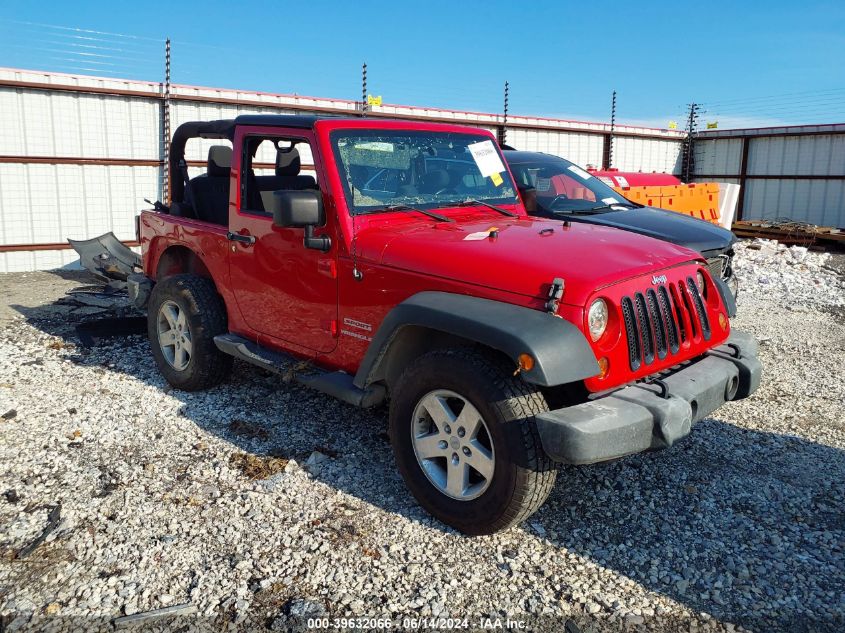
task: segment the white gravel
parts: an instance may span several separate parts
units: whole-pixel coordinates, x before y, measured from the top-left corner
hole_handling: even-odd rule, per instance
[[[583,630],[842,631],[845,625],[845,285],[832,260],[823,255],[763,242],[739,245],[735,266],[742,285],[736,326],[760,337],[765,383],[753,398],[724,406],[673,449],[590,467],[564,467],[548,503],[524,526],[492,537],[466,538],[430,519],[413,501],[397,475],[387,439],[385,410],[361,411],[241,365],[229,383],[206,393],[188,394],[169,390],[155,369],[145,338],[134,337],[90,349],[77,346],[68,309],[26,308],[26,316],[4,322],[0,338],[0,458],[0,630],[106,628],[114,617],[191,602],[202,616],[195,623],[287,630],[308,616],[349,617],[456,617],[477,631],[484,617],[523,620],[533,630],[561,631],[567,617]],[[55,504],[62,504],[59,527],[25,559],[15,556],[40,535]],[[0,276],[0,292],[19,283],[19,276]]]

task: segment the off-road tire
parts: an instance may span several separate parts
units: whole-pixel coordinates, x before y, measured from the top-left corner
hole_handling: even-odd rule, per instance
[[[525,520],[543,504],[553,487],[557,472],[554,463],[543,451],[533,416],[548,410],[545,398],[537,389],[513,374],[515,368],[503,358],[470,347],[432,351],[416,359],[404,372],[395,384],[391,398],[389,427],[391,441],[398,468],[412,494],[425,509],[439,520],[467,534],[474,535],[489,534],[507,529]],[[436,390],[451,390],[471,403],[481,414],[495,448],[495,468],[489,487],[477,498],[469,500],[453,499],[436,488],[425,474],[415,454],[413,445],[412,418],[418,402],[427,394]]]
[[[227,319],[225,306],[211,279],[185,274],[170,276],[156,284],[153,288],[148,306],[148,334],[153,355],[160,371],[171,386],[184,391],[198,391],[218,385],[231,373],[233,358],[219,351],[213,340],[214,336],[227,333]],[[185,313],[192,340],[192,351],[190,360],[184,370],[179,371],[166,360],[159,344],[157,322],[160,306],[167,301],[172,301]]]

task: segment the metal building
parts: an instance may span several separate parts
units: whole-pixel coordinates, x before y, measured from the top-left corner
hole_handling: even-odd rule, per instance
[[[845,124],[832,124],[725,130],[710,130],[697,133],[694,142],[694,180],[732,182],[741,184],[737,219],[781,219],[818,225],[845,228]]]
[[[142,199],[162,198],[165,173],[163,169],[165,104],[169,103],[170,130],[187,120],[228,118],[247,113],[305,113],[360,114],[360,102],[345,100],[175,85],[166,102],[163,85],[157,83],[0,68],[0,237],[0,272],[56,268],[73,262],[77,258],[64,241],[68,238],[87,238],[110,231],[131,245],[134,238],[134,217],[146,205]],[[612,141],[615,167],[630,171],[676,171],[683,132],[617,125],[612,132],[609,124],[509,115],[505,131],[502,115],[386,104],[369,108],[368,116],[416,119],[466,124],[506,135],[508,144],[521,149],[542,151],[563,156],[582,164],[600,165]],[[203,171],[208,143],[199,142],[187,148],[191,175]],[[303,164],[312,162],[303,155]],[[266,157],[269,168],[273,157]]]

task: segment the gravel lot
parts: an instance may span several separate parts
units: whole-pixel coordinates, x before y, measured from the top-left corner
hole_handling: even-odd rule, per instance
[[[90,310],[52,303],[82,278],[44,273],[0,276],[0,295],[11,308],[0,311],[0,597],[0,630],[107,628],[114,617],[192,602],[200,615],[188,620],[193,626],[289,629],[300,615],[467,618],[470,629],[479,629],[482,617],[522,620],[530,630],[562,630],[567,618],[581,630],[730,631],[843,631],[845,624],[845,290],[842,260],[761,241],[755,251],[740,245],[736,266],[741,279],[740,314],[733,324],[760,337],[765,382],[752,399],[726,405],[673,449],[590,467],[563,467],[548,503],[524,526],[496,536],[468,539],[434,521],[416,506],[396,473],[386,434],[386,410],[361,411],[241,365],[230,382],[205,394],[170,391],[156,371],[145,337],[135,336],[85,348],[74,335],[74,323],[97,316]],[[58,526],[38,547],[27,550],[53,518]]]

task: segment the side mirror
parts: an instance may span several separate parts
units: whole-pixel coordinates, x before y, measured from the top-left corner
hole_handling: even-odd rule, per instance
[[[325,221],[321,192],[312,190],[283,190],[273,192],[273,221],[276,226],[282,228],[301,228],[322,225]]]
[[[322,195],[320,191],[310,190],[280,190],[273,193],[273,222],[276,227],[283,228],[301,228],[305,230],[304,247],[327,252],[331,246],[331,239],[327,236],[314,236],[314,227],[325,224],[325,214],[322,201]]]

